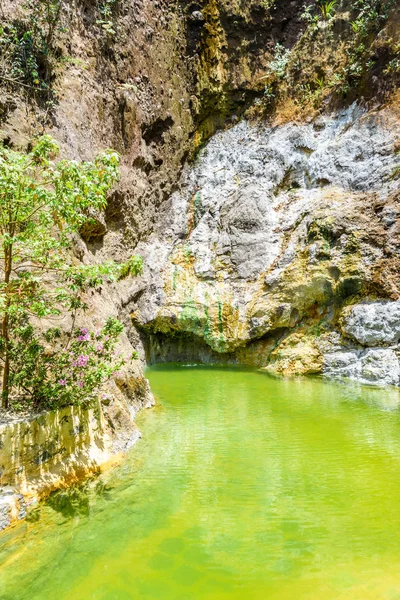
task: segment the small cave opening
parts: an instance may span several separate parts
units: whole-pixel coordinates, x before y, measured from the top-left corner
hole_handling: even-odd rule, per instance
[[[234,353],[219,353],[215,351],[201,338],[190,333],[172,332],[168,334],[160,333],[150,333],[142,331],[140,335],[145,352],[145,356],[147,365],[151,365],[168,363],[197,364],[239,364]]]

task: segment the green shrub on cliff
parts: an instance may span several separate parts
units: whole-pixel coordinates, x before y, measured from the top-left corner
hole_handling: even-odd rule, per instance
[[[320,10],[322,16],[325,21],[326,21],[333,17],[335,13],[336,3],[337,5],[337,0],[328,0],[326,1],[322,0],[318,0],[317,5]]]
[[[112,36],[116,35],[114,20],[114,11],[117,1],[118,0],[102,0],[98,6],[98,10],[100,14],[101,18],[96,21],[106,33]]]
[[[61,29],[59,20],[61,8],[60,0],[26,0],[21,7],[25,9],[23,13],[16,13],[16,18],[7,21],[3,19],[0,23],[0,80],[14,84],[31,93],[42,92],[48,92],[55,60],[54,51],[52,46],[55,33]]]
[[[114,346],[122,329],[118,321],[111,320],[97,333],[75,329],[78,313],[87,309],[85,298],[89,290],[101,286],[103,281],[139,273],[141,269],[141,260],[134,256],[124,266],[111,262],[94,265],[83,265],[74,258],[72,250],[74,237],[89,219],[88,212],[103,210],[106,205],[106,194],[118,177],[119,156],[116,152],[109,150],[101,154],[92,162],[57,160],[58,146],[50,136],[42,136],[29,153],[22,153],[0,146],[0,268],[2,272],[0,286],[0,360],[2,364],[2,406],[7,409],[10,397],[21,405],[29,404],[36,407],[55,407],[67,404],[89,402],[98,392],[102,383],[123,365],[124,358],[114,356]],[[59,320],[64,324],[63,331],[53,325]]]

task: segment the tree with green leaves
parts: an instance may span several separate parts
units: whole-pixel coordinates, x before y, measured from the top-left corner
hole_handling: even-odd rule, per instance
[[[114,347],[122,330],[121,323],[110,318],[101,331],[76,330],[76,314],[88,308],[84,299],[86,290],[100,286],[105,278],[112,279],[141,272],[142,265],[140,257],[133,256],[124,266],[109,262],[98,265],[82,265],[71,252],[74,237],[90,218],[90,213],[105,209],[107,192],[118,178],[119,155],[114,151],[108,150],[99,155],[92,163],[56,159],[60,148],[50,136],[40,137],[28,154],[0,146],[0,268],[2,275],[0,286],[0,358],[2,365],[2,408],[8,409],[11,397],[35,407],[55,407],[68,404],[89,402],[98,392],[103,382],[122,366],[123,358],[114,356]],[[58,327],[47,327],[42,324],[69,314],[71,325],[67,333]]]

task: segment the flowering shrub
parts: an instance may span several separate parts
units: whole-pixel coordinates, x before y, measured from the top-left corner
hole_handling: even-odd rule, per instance
[[[103,328],[97,331],[90,331],[86,328],[75,329],[66,339],[58,328],[49,329],[39,340],[31,326],[28,322],[18,330],[19,335],[13,344],[12,353],[15,369],[11,376],[12,388],[17,391],[18,402],[26,406],[45,408],[57,408],[72,404],[88,406],[97,398],[104,383],[113,377],[120,375],[120,369],[134,357],[124,357],[114,349],[124,326],[117,319],[109,318]]]
[[[57,160],[58,144],[49,136],[41,136],[27,154],[0,145],[0,339],[1,399],[3,408],[29,402],[37,407],[54,407],[72,403],[89,403],[102,382],[107,379],[122,359],[115,360],[111,353],[123,326],[115,320],[109,320],[97,337],[85,329],[75,332],[74,328],[63,335],[56,327],[44,334],[49,319],[62,321],[68,314],[73,324],[77,322],[78,313],[86,312],[88,291],[100,288],[104,283],[139,274],[142,269],[142,258],[133,255],[124,265],[110,261],[99,264],[77,264],[73,256],[72,240],[90,220],[92,212],[101,211],[107,206],[107,193],[118,178],[119,155],[108,149],[90,162]]]

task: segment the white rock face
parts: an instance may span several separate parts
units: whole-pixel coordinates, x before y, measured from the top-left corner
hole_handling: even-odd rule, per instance
[[[324,116],[308,123],[262,127],[243,121],[213,136],[200,152],[195,162],[185,166],[179,186],[166,203],[150,238],[142,241],[136,251],[145,257],[144,276],[135,282],[124,305],[133,297],[135,305],[132,312],[140,325],[155,333],[188,333],[202,339],[212,350],[220,353],[235,352],[284,329],[288,333],[307,319],[325,318],[324,327],[337,327],[332,306],[342,306],[346,299],[365,292],[370,281],[375,281],[388,250],[397,257],[397,222],[400,213],[395,192],[400,182],[392,176],[399,161],[396,152],[398,137],[397,122],[388,114],[383,119],[354,105],[345,110]],[[334,345],[320,349],[319,360],[325,355],[325,374],[330,377],[345,377],[376,385],[399,384],[399,366],[395,351],[384,347],[396,345],[400,338],[400,303],[375,302],[344,310],[342,328]]]
[[[327,354],[323,357],[325,362],[324,369],[324,375],[331,378],[339,377],[343,377],[355,380],[359,380],[361,375],[361,363],[357,351],[351,351],[342,350]]]
[[[399,361],[394,351],[389,349],[368,349],[361,357],[361,381],[367,383],[381,385],[399,385],[400,381],[400,366]]]
[[[387,191],[393,184],[391,175],[398,161],[393,152],[394,132],[379,126],[365,115],[361,109],[355,105],[329,117],[321,117],[314,123],[299,125],[291,123],[274,128],[256,127],[245,121],[215,135],[202,150],[194,166],[187,167],[183,175],[181,188],[171,198],[171,213],[169,221],[163,217],[162,238],[185,238],[194,257],[196,274],[200,277],[213,278],[217,275],[214,263],[218,261],[232,268],[232,278],[251,279],[269,268],[281,253],[284,234],[309,210],[318,205],[323,188],[334,187],[347,191],[360,192],[383,188],[383,181]],[[194,218],[190,233],[185,219],[189,206],[193,206]]]
[[[367,348],[340,350],[326,353],[324,357],[324,374],[328,377],[344,377],[359,381],[366,384],[381,386],[391,385],[400,386],[400,363],[395,350],[400,338],[400,302],[381,301],[379,302],[367,302],[352,306],[345,310],[342,319],[342,332],[362,346]],[[393,348],[384,348],[385,344]]]
[[[362,303],[354,306],[349,309],[343,319],[343,332],[348,336],[352,338],[363,346],[373,347],[385,345],[392,345],[398,343],[400,339],[400,301],[394,302],[384,302]]]
[[[325,355],[324,375],[331,378],[343,377],[358,381],[365,384],[380,386],[392,385],[397,386],[400,384],[400,364],[396,354],[392,349],[382,348],[376,348],[363,351],[351,350],[346,350],[335,352]]]

